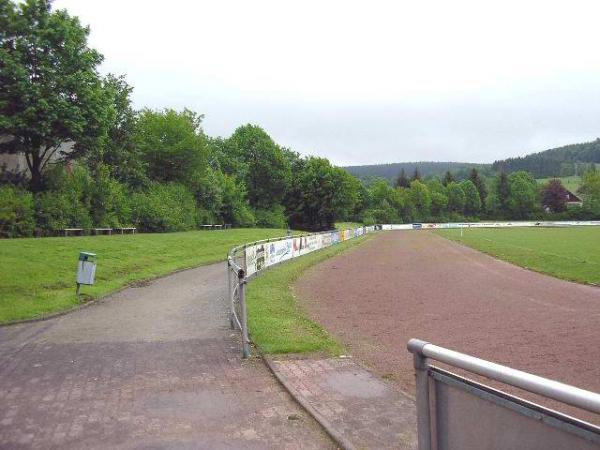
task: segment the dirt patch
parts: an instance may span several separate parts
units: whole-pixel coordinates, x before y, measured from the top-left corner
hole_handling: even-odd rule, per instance
[[[600,288],[567,282],[522,269],[424,231],[414,232],[385,232],[348,255],[341,255],[319,264],[306,273],[296,284],[296,292],[312,319],[319,323],[347,345],[350,353],[409,393],[414,393],[414,375],[411,356],[406,350],[407,341],[414,337],[522,370],[600,393]],[[600,417],[549,402],[550,406],[600,424]],[[537,402],[540,398],[518,393]]]

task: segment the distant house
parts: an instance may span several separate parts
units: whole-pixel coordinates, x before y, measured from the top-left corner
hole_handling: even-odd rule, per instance
[[[25,154],[21,152],[15,153],[4,153],[0,154],[0,172],[5,171],[16,173],[22,173],[29,177],[29,169],[26,160]],[[72,151],[74,143],[69,141],[59,145],[56,151],[51,154],[50,158],[50,162],[55,162],[61,160],[64,156]],[[4,135],[0,135],[0,143],[4,143],[11,142],[12,138],[11,136]]]
[[[566,200],[567,207],[572,206],[577,206],[582,207],[583,203],[582,199],[577,196],[569,190],[565,189],[566,190],[566,194],[567,202]]]

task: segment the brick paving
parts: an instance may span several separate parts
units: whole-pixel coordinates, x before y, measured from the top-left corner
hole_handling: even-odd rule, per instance
[[[0,449],[55,449],[103,448],[126,449],[332,449],[336,447],[314,420],[305,413],[282,388],[259,359],[241,362],[238,336],[229,330],[225,297],[225,267],[220,264],[178,273],[137,288],[128,289],[94,306],[47,321],[0,328]]]
[[[327,359],[285,359],[271,360],[271,364],[277,374],[297,397],[301,398],[317,411],[331,426],[357,449],[417,449],[415,404],[413,400],[360,366],[350,358],[329,358]]]

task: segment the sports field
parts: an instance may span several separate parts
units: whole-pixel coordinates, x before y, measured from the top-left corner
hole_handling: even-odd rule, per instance
[[[600,227],[594,226],[585,227],[553,228],[463,229],[462,236],[460,229],[436,230],[439,235],[458,242],[517,265],[564,279],[589,284],[600,284]]]
[[[0,323],[43,316],[55,312],[70,309],[78,304],[75,294],[75,276],[79,251],[97,252],[98,262],[95,285],[82,287],[83,300],[88,300],[108,293],[134,282],[166,274],[175,270],[224,261],[229,250],[236,245],[255,240],[285,235],[285,230],[275,229],[235,229],[219,231],[198,231],[175,233],[31,239],[20,239],[0,240]]]
[[[600,288],[566,281],[509,264],[447,239],[432,231],[386,231],[350,252],[329,259],[308,270],[295,284],[299,307],[305,309],[308,317],[326,330],[347,349],[348,353],[407,392],[414,392],[414,370],[412,358],[405,347],[410,338],[417,338],[515,368],[594,391],[600,391],[600,347],[591,343],[600,342]],[[523,264],[587,281],[598,280],[598,230],[585,228],[564,229],[466,230],[464,239],[490,248]],[[516,394],[599,424],[600,418],[509,389]]]

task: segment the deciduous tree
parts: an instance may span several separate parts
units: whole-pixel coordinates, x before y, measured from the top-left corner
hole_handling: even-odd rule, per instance
[[[0,2],[0,127],[4,139],[0,144],[0,153],[24,153],[31,177],[31,190],[38,191],[43,190],[43,175],[50,161],[58,157],[74,158],[97,148],[100,142],[105,136],[111,113],[110,97],[104,88],[96,69],[103,59],[102,55],[89,47],[87,41],[89,29],[81,25],[78,18],[70,16],[65,10],[51,11],[51,2],[47,0],[31,0],[15,3],[5,0]],[[66,153],[60,145],[72,142],[75,146]]]

